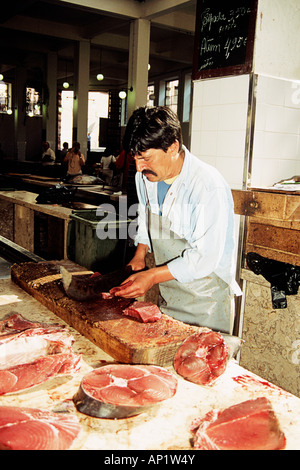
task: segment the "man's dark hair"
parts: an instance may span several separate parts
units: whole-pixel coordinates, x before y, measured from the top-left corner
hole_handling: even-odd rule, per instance
[[[79,154],[79,155],[81,154],[80,149],[80,143],[76,141],[76,142],[73,143],[73,151],[75,154]]]
[[[176,114],[167,106],[160,106],[151,108],[141,107],[134,111],[128,122],[124,136],[124,140],[129,151],[134,155],[140,154],[150,148],[161,149],[166,152],[167,150],[175,141],[179,141],[179,152],[182,147],[182,135],[180,122]]]

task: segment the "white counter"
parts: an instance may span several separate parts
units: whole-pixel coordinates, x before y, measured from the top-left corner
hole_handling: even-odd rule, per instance
[[[189,430],[192,420],[197,417],[202,416],[212,408],[224,408],[248,399],[264,396],[270,400],[287,440],[287,449],[300,449],[300,399],[240,367],[235,361],[231,360],[224,374],[211,386],[203,387],[184,380],[178,375],[178,389],[176,395],[150,411],[129,419],[113,420],[93,418],[77,412],[82,428],[81,434],[72,448],[80,450],[88,449],[109,450],[191,450],[189,439],[191,435]],[[88,371],[113,359],[73,329],[67,326],[75,338],[74,351],[83,355],[83,367],[73,376],[56,378],[29,390],[6,396],[0,396],[0,405],[25,406],[51,410],[65,400],[70,401],[77,390],[82,378]],[[29,320],[63,324],[65,323],[8,279],[2,279],[0,283],[0,321],[12,311],[18,312]]]

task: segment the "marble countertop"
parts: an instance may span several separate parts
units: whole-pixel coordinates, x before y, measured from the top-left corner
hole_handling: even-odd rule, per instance
[[[149,411],[128,419],[114,420],[89,417],[74,410],[78,416],[82,429],[80,436],[73,444],[73,450],[190,450],[190,426],[193,419],[202,416],[213,408],[224,408],[251,398],[266,396],[271,402],[287,440],[287,449],[300,449],[299,435],[300,429],[300,399],[255,375],[238,365],[235,360],[230,360],[224,374],[211,386],[201,386],[188,382],[178,376],[178,389],[175,396]],[[31,389],[13,394],[0,396],[0,405],[23,406],[52,410],[64,401],[71,401],[78,388],[82,377],[91,370],[114,360],[75,330],[67,326],[75,340],[73,347],[74,352],[82,354],[83,362],[81,370],[72,376],[58,377]],[[63,321],[16,285],[9,278],[0,280],[0,321],[11,312],[18,312],[29,320],[66,325]]]

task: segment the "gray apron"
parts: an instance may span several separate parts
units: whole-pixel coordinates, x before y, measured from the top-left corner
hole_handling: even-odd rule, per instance
[[[233,318],[233,305],[231,291],[229,285],[213,273],[205,278],[198,279],[188,283],[181,283],[174,279],[159,284],[160,295],[159,306],[162,312],[169,315],[174,318],[183,322],[199,326],[205,326],[215,330],[232,334]],[[148,201],[147,208],[148,229],[156,266],[164,265],[173,259],[178,257],[186,249],[191,247],[185,239],[178,237],[170,228],[170,221],[165,217],[151,213],[149,202]]]

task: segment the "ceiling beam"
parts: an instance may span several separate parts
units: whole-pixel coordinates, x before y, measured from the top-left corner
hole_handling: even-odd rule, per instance
[[[78,41],[79,38],[80,28],[68,24],[56,23],[52,21],[46,20],[42,20],[29,17],[26,16],[26,21],[24,21],[24,16],[18,15],[11,20],[6,21],[3,25],[4,28],[8,28],[14,30],[26,32],[58,38]]]
[[[146,1],[142,4],[143,10],[142,17],[145,19],[152,20],[156,18],[164,15],[169,14],[181,8],[195,4],[195,0],[151,0],[151,2]]]
[[[132,0],[101,0],[101,2],[98,0],[60,0],[59,3],[66,5],[83,7],[96,10],[110,16],[120,16],[126,18],[136,19],[140,17],[142,13],[142,4],[136,1]]]
[[[151,0],[151,2],[147,1],[141,3],[136,0],[101,0],[101,2],[98,0],[60,0],[59,3],[66,5],[81,7],[97,10],[97,11],[110,16],[117,16],[129,19],[142,19],[153,20],[157,18],[173,12],[176,10],[189,6],[195,6],[197,0]]]
[[[178,11],[174,11],[174,12],[158,17],[152,20],[152,24],[163,27],[169,28],[175,30],[189,33],[194,34],[195,32],[195,15],[189,14],[182,12]]]

